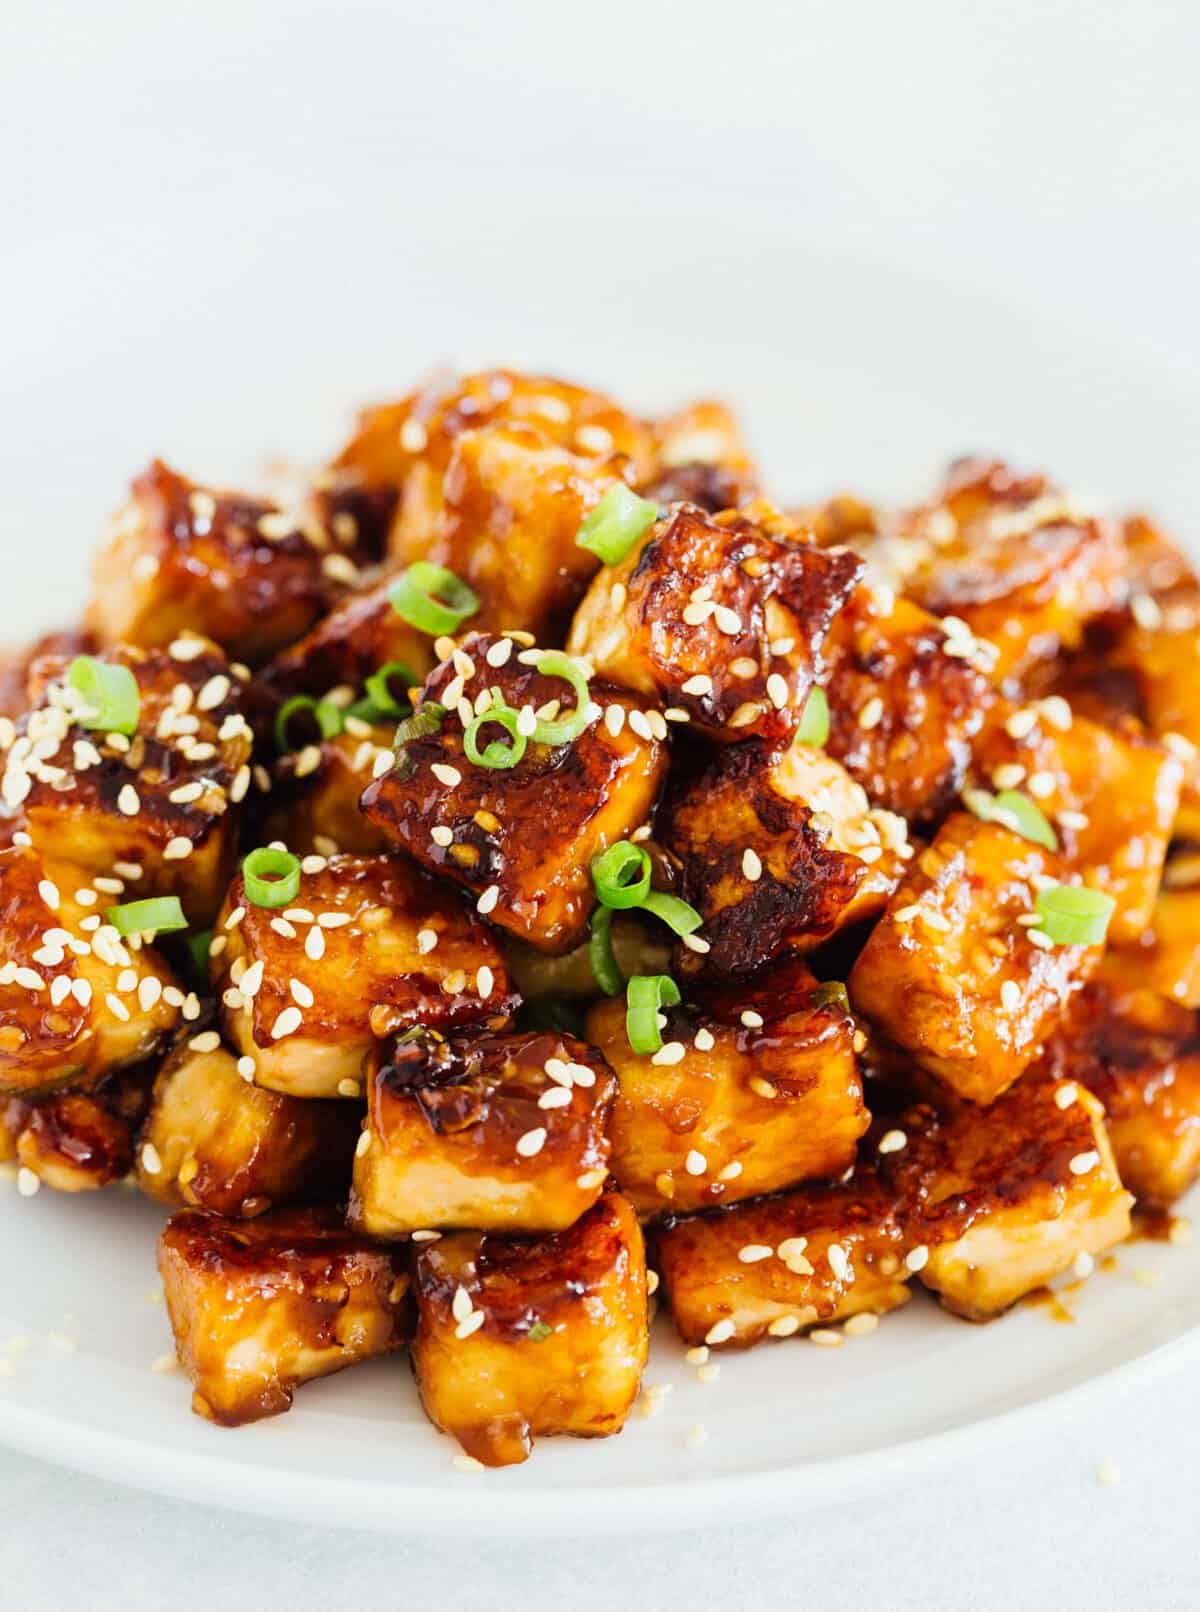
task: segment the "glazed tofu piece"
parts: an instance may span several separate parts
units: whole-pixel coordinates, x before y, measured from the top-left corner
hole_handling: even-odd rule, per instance
[[[135,1134],[147,1103],[152,1076],[142,1066],[120,1073],[92,1092],[64,1090],[37,1099],[17,1098],[0,1099],[0,1160],[10,1158],[32,1173],[42,1185],[58,1192],[74,1193],[97,1190],[127,1178],[133,1163]]]
[[[393,1239],[428,1228],[465,1228],[519,1234],[559,1231],[571,1226],[599,1199],[608,1174],[609,1143],[605,1131],[617,1084],[602,1056],[576,1038],[545,1032],[450,1037],[417,1029],[378,1049],[368,1059],[366,1144],[360,1143],[355,1162],[349,1222],[372,1237]]]
[[[1150,930],[1139,947],[1129,950],[1108,952],[1101,966],[1100,976],[1121,988],[1133,983],[1187,1008],[1200,1009],[1200,887],[1164,888],[1155,903]]]
[[[638,1055],[628,1044],[624,999],[600,1001],[589,1012],[585,1033],[616,1072],[619,1089],[610,1127],[612,1176],[640,1214],[695,1210],[771,1192],[815,1177],[839,1175],[854,1163],[856,1145],[869,1124],[854,1050],[855,1028],[843,996],[820,985],[802,963],[793,960],[747,985],[708,992],[699,1008],[669,1010],[660,1054]]]
[[[722,748],[699,774],[677,776],[656,822],[656,837],[679,869],[679,893],[702,914],[707,952],[681,951],[679,971],[721,978],[746,976],[786,951],[809,952],[847,926],[876,916],[885,905],[911,853],[903,818],[871,807],[864,791],[835,760],[813,747],[795,744],[779,750],[755,742]]]
[[[1071,998],[1100,963],[1102,946],[1052,945],[1034,920],[1039,888],[1064,881],[1065,871],[1057,856],[999,825],[959,812],[947,819],[931,845],[915,859],[856,961],[848,983],[853,1004],[884,1034],[957,1095],[979,1103],[990,1103],[1024,1072],[1063,1017]]]
[[[591,720],[576,740],[552,746],[531,740],[517,764],[503,769],[474,765],[464,753],[464,723],[493,688],[515,712],[574,710],[575,692],[563,678],[541,674],[532,663],[541,652],[522,648],[511,638],[472,634],[426,681],[417,710],[441,718],[435,730],[407,741],[398,752],[396,768],[369,785],[361,802],[368,820],[417,863],[467,889],[490,922],[546,952],[565,953],[579,942],[595,902],[590,869],[591,859],[647,821],[667,767],[666,724],[659,713],[654,728],[638,701],[591,683]],[[497,725],[479,731],[478,746],[512,741]]]
[[[336,1206],[277,1211],[258,1220],[233,1222],[194,1209],[173,1215],[159,1238],[158,1263],[179,1358],[194,1388],[193,1412],[221,1425],[236,1426],[288,1411],[297,1386],[400,1348],[409,1336],[409,1277],[392,1253],[347,1230]]]
[[[694,729],[714,739],[733,742],[756,738],[786,740],[793,734],[811,688],[821,678],[823,646],[832,623],[860,576],[861,564],[852,553],[830,551],[769,531],[765,514],[758,523],[732,512],[714,519],[695,506],[674,507],[622,561],[597,575],[576,614],[567,645],[572,653],[589,657],[599,676],[685,713]]]
[[[300,693],[319,696],[341,686],[358,690],[370,675],[391,662],[407,667],[415,684],[421,681],[434,663],[431,639],[403,619],[392,605],[388,594],[395,581],[391,578],[351,593],[307,633],[264,668],[259,684],[278,700]]]
[[[200,634],[218,643],[233,658],[257,665],[306,632],[356,574],[360,554],[354,541],[346,542],[307,515],[283,511],[268,501],[202,488],[157,460],[133,482],[129,500],[115,518],[94,567],[95,593],[88,621],[104,643],[165,648],[183,633]]]
[[[382,767],[390,771],[394,761],[392,744],[396,729],[395,720],[371,723],[349,715],[343,732],[279,757],[273,768],[269,809],[263,818],[266,839],[285,841],[296,855],[349,853],[370,856],[387,851],[389,842],[383,831],[364,816],[360,808],[362,794]]]
[[[604,1437],[620,1432],[636,1399],[648,1351],[646,1264],[642,1233],[631,1205],[610,1192],[568,1230],[533,1239],[504,1238],[477,1232],[456,1232],[419,1248],[414,1269],[418,1317],[412,1360],[424,1407],[432,1422],[487,1467],[524,1462],[537,1436]]]
[[[1162,607],[1147,595],[1141,596],[1137,608],[1141,621],[1132,616],[1105,648],[1108,679],[1125,678],[1130,706],[1151,732],[1171,747],[1184,763],[1187,774],[1177,831],[1193,838],[1200,838],[1200,715],[1195,698],[1197,673],[1200,668],[1200,599],[1186,598]]]
[[[359,1126],[356,1111],[347,1103],[303,1100],[266,1090],[243,1078],[234,1055],[220,1045],[216,1031],[204,1027],[180,1043],[164,1063],[155,1082],[150,1107],[138,1138],[137,1183],[145,1195],[171,1207],[196,1207],[233,1219],[255,1219],[275,1206],[324,1189],[346,1191]]]
[[[655,1234],[655,1257],[675,1324],[684,1340],[694,1346],[744,1348],[764,1338],[789,1338],[813,1326],[843,1322],[858,1314],[882,1315],[905,1304],[910,1296],[905,1242],[892,1195],[868,1167],[860,1167],[845,1184],[823,1182],[726,1208],[669,1220]]]
[[[826,685],[830,722],[827,750],[863,788],[872,802],[920,825],[936,824],[950,810],[966,777],[973,746],[995,697],[977,642],[962,628],[951,631],[921,607],[889,590],[862,585],[855,589],[845,610],[833,623],[824,653],[830,669]]]
[[[1144,1207],[1164,1209],[1187,1189],[1200,1172],[1200,1015],[1137,985],[1139,973],[1127,963],[1125,986],[1093,980],[1076,998],[1068,1020],[1048,1045],[1044,1057],[1026,1079],[1073,1080],[1097,1097],[1105,1112],[1107,1130],[1120,1179]]]
[[[97,646],[93,635],[79,626],[45,634],[24,648],[0,651],[0,719],[7,718],[12,721],[26,714],[30,708],[29,685],[31,670],[37,661],[47,656],[69,658],[94,651]]]
[[[644,494],[662,506],[678,502],[691,503],[711,514],[741,507],[760,495],[759,472],[748,450],[736,419],[726,405],[716,400],[702,400],[686,406],[653,423],[656,470]]]
[[[1080,1255],[1096,1256],[1129,1236],[1132,1195],[1121,1185],[1098,1099],[1074,1081],[1030,1081],[1007,1093],[986,1109],[964,1106],[947,1119],[925,1104],[908,1111],[898,1122],[906,1144],[881,1160],[890,1183],[897,1190],[909,1251],[906,1262],[949,1309],[970,1320],[988,1320],[1073,1266]]]
[[[36,707],[7,735],[0,795],[20,815],[35,846],[103,881],[98,888],[123,900],[177,895],[190,922],[203,926],[212,921],[231,873],[244,798],[251,783],[252,732],[245,717],[243,685],[217,647],[202,638],[177,639],[167,651],[121,647],[105,655],[103,663],[127,668],[138,685],[137,727],[132,734],[104,733],[89,725],[96,715],[68,681],[70,663],[56,658],[38,661],[30,684]]]
[[[151,946],[127,944],[103,916],[103,902],[76,867],[47,860],[25,844],[0,852],[0,1078],[0,1094],[43,1094],[65,1087],[92,1088],[110,1074],[146,1059],[160,1046],[178,1022],[186,999],[166,964]]]
[[[1184,770],[1181,761],[1162,745],[1134,732],[1122,732],[1074,715],[1067,701],[1052,697],[1019,705],[999,701],[976,750],[973,783],[1001,790],[1018,790],[1034,801],[1054,828],[1064,864],[1081,875],[1085,883],[1112,896],[1117,904],[1107,934],[1114,946],[1135,945],[1152,922],[1167,849],[1178,808]]]
[[[339,856],[310,863],[293,906],[282,912],[255,906],[246,896],[242,872],[234,878],[216,932],[228,942],[215,960],[214,987],[222,1001],[224,1026],[231,1048],[252,1062],[257,1085],[297,1098],[361,1097],[363,1060],[378,1040],[418,1024],[443,1031],[469,1023],[503,1028],[515,1007],[502,958],[483,924],[463,907],[453,892],[438,888],[413,867],[397,859]]]
[[[560,957],[550,956],[508,936],[503,948],[513,982],[525,1003],[594,1002],[598,991],[588,941]],[[620,911],[613,914],[610,936],[616,961],[625,979],[635,974],[663,974],[671,971],[673,933],[655,919],[639,917],[636,912]]]

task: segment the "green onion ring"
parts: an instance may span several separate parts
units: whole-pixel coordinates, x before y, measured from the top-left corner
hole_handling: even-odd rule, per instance
[[[287,700],[280,708],[275,718],[274,733],[277,747],[282,753],[290,752],[303,747],[292,742],[289,736],[289,726],[293,719],[302,714],[310,716],[315,724],[322,740],[334,738],[342,731],[344,718],[341,710],[331,702],[326,700],[319,701],[307,695],[296,695]]]
[[[655,504],[636,495],[623,483],[617,483],[610,488],[582,521],[576,536],[577,545],[595,554],[608,566],[619,563],[657,519],[658,512]]]
[[[140,713],[140,690],[134,674],[127,666],[107,663],[90,656],[80,656],[73,661],[67,671],[67,682],[74,691],[83,697],[91,714],[74,718],[78,725],[89,730],[120,733],[130,737],[136,730]]]
[[[424,561],[417,561],[401,574],[390,587],[388,597],[393,609],[406,622],[431,636],[452,635],[464,621],[480,609],[480,600],[476,593],[450,569]]]
[[[1116,902],[1110,895],[1086,887],[1059,884],[1037,892],[1036,907],[1040,920],[1039,928],[1057,945],[1098,945],[1104,942]]]
[[[593,915],[588,946],[589,959],[596,984],[605,995],[612,997],[621,995],[625,987],[625,977],[616,959],[611,934],[613,912],[609,907],[599,906]]]
[[[677,1005],[681,1000],[678,986],[669,975],[635,975],[628,981],[626,1023],[627,1035],[630,1046],[638,1054],[652,1054],[660,1050],[663,1044],[657,1016],[662,1007]]]
[[[105,918],[123,937],[153,933],[169,933],[186,929],[188,924],[178,897],[146,898],[106,909]]]
[[[700,928],[703,922],[701,914],[687,902],[671,894],[652,891],[640,904],[642,910],[651,913],[665,923],[678,936],[688,935]]]
[[[493,769],[506,770],[516,766],[525,754],[528,740],[518,730],[519,713],[505,704],[493,704],[474,718],[464,730],[463,743],[464,753],[473,764]],[[506,744],[499,740],[490,741],[481,752],[478,747],[477,736],[481,729],[489,723],[497,724],[509,734],[513,743]]]
[[[626,910],[643,906],[650,892],[652,868],[650,856],[642,847],[626,840],[616,842],[591,861],[591,875],[597,897],[605,907]]]
[[[827,743],[830,731],[830,716],[827,696],[822,688],[813,686],[808,696],[795,733],[794,743],[814,748],[823,748]]]
[[[406,691],[418,681],[409,669],[402,663],[392,660],[381,667],[365,681],[366,695],[381,716],[399,719],[411,714],[412,706]],[[398,700],[392,692],[391,684],[394,679],[401,681],[406,692],[402,699]]]
[[[290,852],[268,847],[261,847],[251,852],[245,859],[242,866],[243,882],[247,899],[255,906],[268,909],[280,909],[294,904],[299,893],[301,877],[300,859]]]
[[[561,651],[549,651],[538,658],[535,669],[543,676],[561,678],[568,682],[576,693],[577,701],[575,709],[563,717],[550,721],[537,721],[532,737],[538,742],[550,746],[570,743],[584,731],[588,723],[587,710],[590,698],[587,679],[577,665]]]

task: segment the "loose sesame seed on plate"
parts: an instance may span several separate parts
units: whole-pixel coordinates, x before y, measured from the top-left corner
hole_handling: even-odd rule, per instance
[[[30,1169],[22,1165],[18,1170],[16,1183],[18,1193],[23,1197],[30,1198],[37,1194],[41,1186],[40,1178]]]
[[[808,1335],[808,1341],[818,1346],[831,1347],[838,1347],[843,1345],[844,1341],[843,1335],[840,1331],[830,1328],[814,1328]]]

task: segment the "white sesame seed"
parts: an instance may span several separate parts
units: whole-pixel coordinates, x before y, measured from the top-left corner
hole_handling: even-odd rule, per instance
[[[708,954],[711,950],[710,942],[695,934],[686,934],[680,937],[684,947],[699,955]]]
[[[697,1177],[706,1174],[708,1167],[708,1161],[704,1154],[697,1150],[693,1149],[687,1153],[685,1160],[685,1168],[688,1174]]]
[[[296,1004],[303,1009],[311,1008],[314,1004],[314,993],[306,983],[296,978],[292,978],[289,983],[290,992]]]
[[[1055,1104],[1061,1110],[1066,1110],[1075,1104],[1078,1098],[1078,1088],[1072,1081],[1058,1087],[1055,1093]]]
[[[793,1336],[800,1328],[801,1323],[798,1317],[794,1315],[783,1315],[772,1320],[768,1325],[767,1330],[769,1335],[780,1338]]]
[[[831,1242],[826,1251],[826,1255],[828,1262],[835,1277],[839,1282],[846,1282],[850,1277],[850,1265],[848,1256],[840,1244]]]
[[[1099,1152],[1095,1150],[1087,1150],[1072,1157],[1069,1162],[1069,1168],[1072,1174],[1079,1176],[1085,1175],[1095,1168],[1100,1162]]]
[[[188,1043],[189,1049],[197,1053],[205,1054],[217,1051],[220,1046],[220,1035],[215,1031],[205,1031],[191,1038]]]
[[[717,1174],[717,1181],[724,1183],[737,1179],[743,1172],[743,1166],[741,1161],[734,1160],[723,1167]]]
[[[726,636],[738,636],[743,630],[743,625],[741,619],[736,612],[727,606],[719,605],[713,610],[714,621],[719,631]]]
[[[903,1150],[907,1144],[907,1137],[904,1131],[897,1129],[890,1129],[881,1138],[878,1145],[878,1151],[882,1154],[890,1154]]]
[[[358,1098],[361,1094],[360,1083],[348,1077],[339,1080],[336,1089],[338,1095],[349,1099]]]
[[[739,1248],[737,1256],[739,1261],[743,1263],[755,1263],[773,1256],[773,1250],[769,1245],[759,1244],[747,1244]]]
[[[1065,809],[1058,813],[1058,822],[1062,827],[1077,831],[1082,831],[1088,828],[1090,820],[1086,814],[1075,810]]]
[[[462,776],[458,769],[445,763],[433,763],[430,769],[436,779],[447,787],[453,788],[461,784]]]
[[[256,1072],[256,1065],[254,1059],[249,1056],[242,1056],[237,1061],[236,1068],[240,1077],[248,1083],[253,1082]]]
[[[868,700],[859,713],[858,720],[859,727],[864,730],[872,730],[881,723],[884,713],[884,704],[882,698],[875,696]]]
[[[516,1151],[523,1157],[529,1158],[537,1155],[542,1149],[547,1137],[547,1132],[544,1128],[538,1127],[523,1134],[516,1143]]]
[[[493,911],[497,904],[500,894],[499,885],[494,884],[487,887],[477,900],[476,908],[479,913],[485,915]]]
[[[1019,740],[1029,736],[1037,722],[1037,712],[1030,708],[1022,708],[1012,713],[1005,722],[1005,728],[1010,737]]]
[[[1008,979],[1001,984],[1000,995],[1002,1006],[1008,1012],[1012,1013],[1017,1011],[1021,1004],[1021,990],[1019,984],[1014,980]]]
[[[763,1027],[764,1021],[762,1015],[755,1011],[750,1009],[742,1010],[740,1017],[742,1025],[749,1028],[759,1028]]]
[[[652,1055],[651,1062],[658,1066],[670,1066],[681,1062],[686,1053],[686,1046],[681,1041],[671,1041],[666,1043]]]
[[[141,807],[140,798],[135,788],[130,784],[125,784],[118,795],[117,803],[119,811],[124,815],[132,817],[139,815]]]
[[[844,1324],[842,1329],[845,1336],[853,1337],[869,1335],[878,1329],[880,1319],[876,1313],[864,1311],[856,1314],[848,1319]]]
[[[476,978],[476,992],[481,999],[486,1000],[491,997],[494,987],[494,975],[492,969],[486,965],[482,965],[477,971]]]
[[[106,1005],[110,1013],[122,1022],[129,1022],[131,1018],[129,1010],[121,999],[114,993],[108,993],[105,999]]]
[[[418,953],[422,955],[426,955],[435,949],[438,943],[438,933],[428,927],[419,931],[416,938]]]
[[[276,916],[269,922],[271,930],[285,939],[293,940],[297,938],[297,931],[294,925],[281,916]]]
[[[1026,932],[1028,940],[1040,950],[1052,950],[1054,944],[1050,937],[1043,931],[1037,928],[1029,928]]]
[[[142,1166],[148,1175],[157,1175],[162,1173],[163,1167],[161,1158],[157,1150],[152,1143],[147,1143],[142,1147],[140,1156]]]
[[[695,674],[684,682],[681,686],[681,693],[702,697],[712,693],[713,687],[713,679],[708,674]]]
[[[161,1375],[171,1373],[179,1368],[180,1362],[175,1351],[158,1356],[152,1363],[150,1369],[152,1373]]]
[[[790,692],[786,679],[780,673],[773,673],[767,678],[766,691],[769,699],[776,709],[782,710],[789,704]]]
[[[191,839],[185,836],[174,836],[165,846],[162,854],[165,861],[180,860],[186,859],[193,854],[194,847]]]
[[[752,847],[747,847],[743,853],[741,864],[743,875],[749,882],[757,882],[761,877],[763,870],[762,862],[757,852]]]
[[[844,1341],[842,1333],[830,1328],[815,1328],[808,1335],[808,1341],[819,1346],[830,1347],[839,1347],[843,1345]]]
[[[39,1177],[27,1167],[22,1166],[18,1169],[17,1178],[17,1190],[22,1197],[31,1198],[39,1191],[41,1184]]]
[[[628,723],[630,728],[636,735],[644,740],[649,741],[653,740],[653,731],[645,712],[636,708],[628,712]]]
[[[705,1335],[705,1342],[710,1345],[718,1345],[727,1341],[734,1336],[736,1329],[735,1323],[730,1319],[721,1319],[713,1324]]]
[[[604,723],[607,730],[613,737],[618,737],[624,726],[626,718],[626,711],[624,706],[613,704],[605,708]]]
[[[554,1085],[543,1093],[538,1100],[538,1107],[544,1110],[551,1110],[568,1106],[572,1100],[572,1095],[570,1089],[559,1085]]]
[[[694,1039],[694,1044],[697,1049],[704,1052],[712,1050],[716,1042],[711,1031],[702,1026],[696,1033]]]
[[[682,613],[682,619],[685,625],[692,626],[703,625],[714,612],[716,607],[706,600],[700,600],[687,604]]]
[[[928,1262],[929,1254],[928,1246],[922,1244],[915,1247],[905,1256],[905,1266],[910,1272],[915,1274],[924,1268]]]
[[[277,1041],[292,1034],[301,1027],[302,1015],[300,1009],[292,1005],[282,1010],[276,1019],[271,1031],[272,1038]]]

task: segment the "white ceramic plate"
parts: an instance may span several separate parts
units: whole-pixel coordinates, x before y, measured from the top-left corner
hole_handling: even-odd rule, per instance
[[[524,214],[524,254],[506,256],[504,205],[479,198],[466,240],[443,216],[418,255],[364,253],[355,297],[339,302],[335,327],[312,316],[311,289],[342,268],[332,243],[306,234],[306,277],[299,291],[244,242],[237,275],[211,242],[185,283],[147,268],[132,234],[118,289],[82,280],[63,330],[32,326],[5,365],[14,421],[0,442],[15,458],[4,478],[3,549],[9,590],[0,601],[0,632],[12,638],[64,618],[83,596],[85,555],[124,478],[156,449],[205,475],[239,477],[280,447],[318,455],[352,402],[400,387],[432,359],[474,348],[476,358],[538,363],[605,384],[649,408],[706,387],[741,401],[778,490],[801,497],[849,484],[898,495],[949,454],[982,446],[1053,467],[1079,489],[1125,504],[1146,499],[1182,525],[1195,517],[1194,396],[1091,330],[1050,321],[983,291],[916,278],[898,265],[801,249],[773,211],[744,221],[737,250],[698,261],[693,246],[712,222],[703,214],[657,219],[656,247],[632,270],[597,193],[585,217]],[[0,1181],[0,1242],[7,1274],[0,1302],[0,1437],[21,1449],[129,1483],[254,1511],[389,1530],[566,1532],[657,1527],[781,1511],[903,1477],[963,1440],[982,1453],[987,1441],[1021,1426],[1051,1427],[1054,1411],[1136,1380],[1194,1341],[1200,1322],[1200,1252],[1136,1243],[1067,1301],[1073,1324],[1028,1307],[985,1329],[948,1319],[921,1295],[872,1335],[833,1351],[790,1340],[723,1361],[719,1381],[702,1386],[661,1322],[647,1380],[674,1385],[661,1414],[604,1443],[545,1441],[525,1468],[470,1476],[452,1466],[454,1447],[425,1424],[402,1357],[303,1388],[290,1415],[239,1432],[220,1431],[189,1415],[187,1383],[149,1368],[171,1345],[152,1262],[159,1212],[122,1189],[86,1199],[24,1198]],[[53,243],[24,245],[17,300],[32,308],[55,267]],[[540,242],[572,272],[529,279],[527,261]],[[381,307],[418,315],[379,338]],[[753,239],[754,296],[735,290]],[[301,305],[311,343],[296,353]]]

